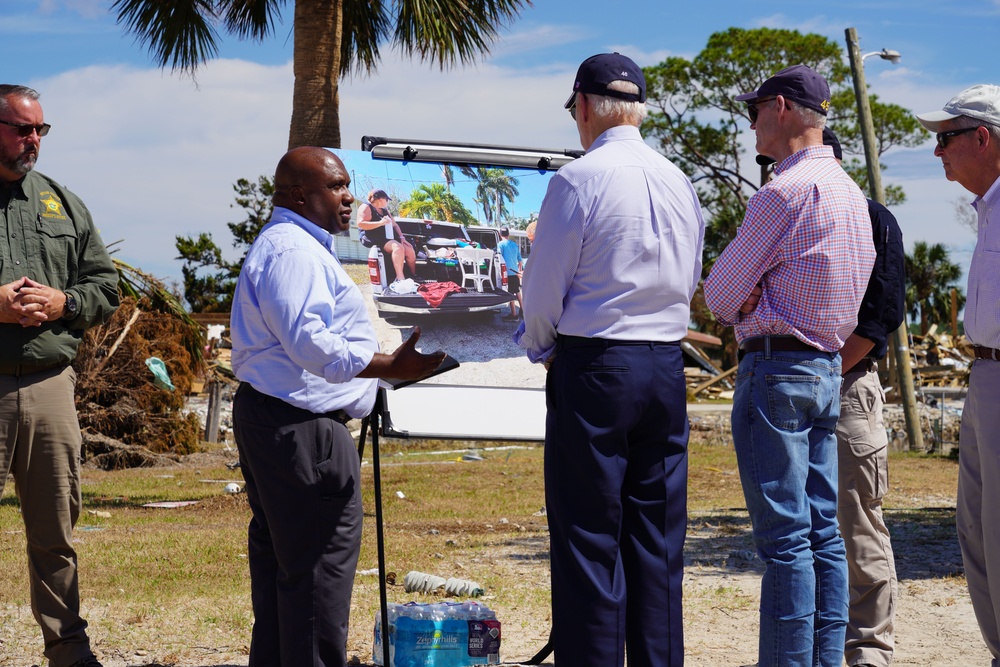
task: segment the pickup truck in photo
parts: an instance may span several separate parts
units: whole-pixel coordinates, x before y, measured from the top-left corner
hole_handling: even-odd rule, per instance
[[[472,313],[499,309],[517,297],[506,291],[507,272],[501,256],[496,249],[500,239],[498,230],[493,228],[477,228],[474,240],[464,225],[443,221],[396,217],[396,221],[407,241],[414,247],[416,254],[416,277],[399,285],[392,285],[397,278],[391,261],[382,249],[362,240],[369,249],[367,260],[374,304],[380,317],[390,319],[400,315],[448,313]],[[439,304],[433,305],[419,288],[427,285],[424,290],[445,283],[452,283],[462,289],[448,294]]]

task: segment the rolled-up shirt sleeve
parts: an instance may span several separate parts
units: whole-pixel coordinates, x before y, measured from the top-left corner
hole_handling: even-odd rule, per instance
[[[780,245],[790,226],[791,218],[788,212],[786,200],[777,192],[770,190],[760,190],[749,200],[745,218],[734,239],[716,260],[704,285],[705,302],[720,323],[730,326],[737,324],[740,318],[740,308],[766,273],[774,264]]]

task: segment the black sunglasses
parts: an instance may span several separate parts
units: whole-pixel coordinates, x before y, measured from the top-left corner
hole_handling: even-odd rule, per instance
[[[37,132],[39,137],[43,137],[47,135],[51,127],[50,124],[44,123],[39,125],[27,124],[21,124],[0,120],[0,124],[6,125],[17,129],[19,136],[24,137],[29,137],[33,132]]]
[[[568,111],[574,121],[576,120],[576,115],[577,99],[576,95],[572,104],[569,108]]]
[[[961,129],[937,133],[936,136],[937,145],[943,149],[947,146],[951,138],[969,132],[977,130],[980,126],[975,126]]]
[[[747,109],[749,118],[752,123],[756,123],[759,112],[759,105],[772,101],[776,99],[776,97],[771,97],[769,98],[759,98],[751,102],[747,103]]]

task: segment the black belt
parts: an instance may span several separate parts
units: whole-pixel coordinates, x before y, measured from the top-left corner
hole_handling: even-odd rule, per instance
[[[768,340],[771,352],[793,351],[824,352],[818,348],[807,344],[792,336],[761,336],[748,339],[741,344],[738,356],[741,360],[746,353],[755,352],[766,352]]]
[[[1000,350],[996,349],[977,345],[978,346],[974,346],[974,354],[975,358],[996,361],[1000,361]]]
[[[21,363],[17,364],[9,363],[0,363],[0,375],[7,375],[20,377],[49,370],[60,367],[64,367],[68,363],[62,362],[51,364],[35,364]]]
[[[653,341],[610,339],[594,337],[584,337],[562,334],[557,334],[557,344],[565,348],[596,347],[604,348],[622,346],[647,346],[651,347],[662,346],[680,346],[680,341]]]
[[[874,370],[877,366],[877,361],[871,357],[864,357],[851,368],[847,370],[845,374],[850,373],[866,373]]]
[[[300,410],[304,409],[293,406],[282,399],[265,394],[255,389],[252,385],[247,382],[241,382],[238,389],[250,393],[255,396],[258,400],[278,402],[286,407]],[[335,410],[323,413],[312,413],[318,416],[331,419],[343,425],[345,425],[353,419],[345,410],[341,409]]]

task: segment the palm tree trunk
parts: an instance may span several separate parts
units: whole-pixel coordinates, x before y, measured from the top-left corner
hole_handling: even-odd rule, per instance
[[[341,148],[339,113],[339,85],[343,28],[343,0],[296,0],[294,15],[294,76],[293,105],[288,144],[289,149],[306,145]]]

